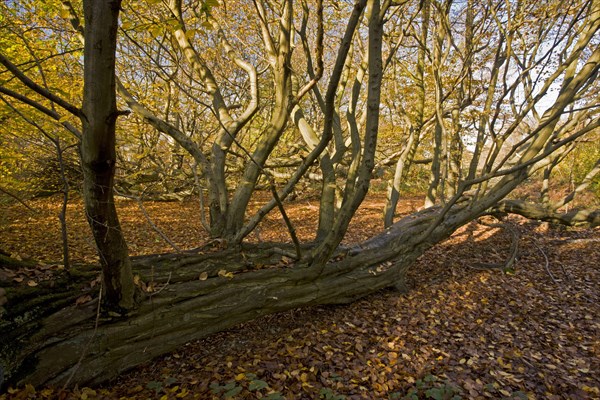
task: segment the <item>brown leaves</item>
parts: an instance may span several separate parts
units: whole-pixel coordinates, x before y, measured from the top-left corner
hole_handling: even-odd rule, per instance
[[[409,394],[422,398],[450,398],[455,394],[465,398],[596,398],[600,396],[600,380],[595,372],[600,370],[600,286],[600,255],[595,241],[580,241],[599,238],[599,230],[551,230],[540,235],[532,223],[521,222],[521,250],[514,274],[505,274],[498,270],[478,271],[468,265],[502,261],[511,239],[501,230],[472,224],[464,228],[446,242],[429,250],[410,270],[407,294],[385,291],[346,306],[320,306],[266,317],[196,342],[131,373],[109,388],[108,397],[159,398],[217,398],[227,393],[237,393],[234,398],[262,398],[283,396],[287,399],[316,398],[342,399],[401,398]],[[182,238],[194,232],[190,210],[178,203],[162,203],[155,207],[149,203],[146,208],[158,218],[169,235],[179,228],[184,231],[176,243],[197,246],[195,241],[184,242]],[[367,237],[380,226],[380,202],[371,202],[361,212],[350,237],[355,239]],[[140,226],[140,220],[134,213],[123,217],[130,230],[138,222],[134,243],[136,252],[159,252],[162,244]],[[305,201],[290,207],[289,213],[300,233],[308,236],[312,228]],[[262,239],[285,240],[289,235],[276,216],[266,220],[261,231]],[[20,278],[22,286],[29,281],[40,282],[35,271],[0,270],[0,274],[12,274],[8,279]],[[210,279],[231,279],[234,275],[224,269],[210,273]],[[550,261],[549,268],[558,283],[551,279],[544,267],[544,257],[537,246],[543,250]],[[198,280],[209,280],[209,273],[198,271]],[[151,284],[139,280],[139,285],[147,291]],[[176,217],[182,208],[188,213],[185,218]],[[79,305],[91,300],[83,296],[76,301]]]
[[[51,265],[41,263],[28,267],[21,267],[17,268],[13,267],[9,268],[0,268],[0,282],[5,281],[14,284],[26,285],[30,287],[34,287],[39,285],[39,283],[53,279],[55,271],[63,270],[64,266],[55,264]]]
[[[594,315],[600,315],[599,271],[600,257],[592,247],[570,251],[565,248],[553,255],[555,261],[569,266],[569,280],[563,279],[558,287],[548,276],[541,263],[543,258],[528,236],[524,236],[521,258],[513,275],[504,274],[500,271],[475,271],[464,264],[485,261],[487,247],[495,247],[500,254],[507,242],[501,230],[492,235],[482,231],[490,228],[475,227],[470,234],[463,232],[424,255],[411,271],[409,293],[384,292],[346,306],[324,307],[293,311],[244,324],[239,330],[219,334],[186,347],[187,359],[167,358],[124,379],[115,389],[129,385],[131,380],[162,380],[154,371],[176,372],[182,386],[188,385],[190,391],[205,397],[212,397],[210,382],[222,387],[240,388],[236,398],[254,398],[254,392],[248,391],[248,374],[254,374],[272,390],[288,399],[311,398],[403,398],[408,394],[423,398],[450,398],[456,394],[464,398],[555,398],[566,395],[578,398],[595,398],[600,384],[593,372],[600,368],[598,336],[600,325]],[[535,237],[543,245],[546,238]]]
[[[78,297],[76,300],[76,305],[82,305],[92,300],[92,299],[91,295],[85,295]]]

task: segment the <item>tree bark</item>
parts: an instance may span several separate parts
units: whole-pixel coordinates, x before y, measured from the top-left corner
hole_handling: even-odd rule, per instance
[[[541,204],[535,203],[530,203],[519,200],[507,200],[500,203],[492,209],[492,212],[503,212],[517,214],[521,215],[527,218],[558,224],[570,226],[581,225],[587,225],[591,227],[600,226],[600,210],[577,209],[564,213],[560,213]]]
[[[134,286],[127,246],[121,230],[114,202],[113,191],[116,156],[115,145],[115,127],[118,114],[116,104],[115,81],[115,61],[116,41],[120,0],[98,1],[87,0],[83,3],[86,24],[85,37],[83,117],[82,116],[83,134],[81,146],[81,156],[84,179],[83,192],[86,215],[91,228],[98,251],[102,268],[103,296],[106,308],[119,312],[133,308],[134,302]]]
[[[275,245],[248,246],[211,255],[176,254],[141,258],[134,261],[135,269],[145,283],[142,287],[161,288],[145,295],[138,308],[126,318],[121,317],[111,318],[98,315],[97,298],[83,305],[76,306],[75,300],[94,275],[94,271],[79,273],[84,283],[59,284],[51,287],[8,289],[7,315],[0,321],[0,366],[4,371],[6,384],[61,385],[68,381],[73,385],[99,384],[145,361],[176,348],[191,340],[206,336],[260,316],[311,305],[348,303],[385,287],[404,287],[404,271],[429,247],[450,235],[461,224],[441,225],[425,238],[423,234],[441,210],[433,208],[401,220],[381,234],[359,245],[339,251],[334,262],[309,266],[304,263],[278,268],[258,269],[262,265],[276,265],[282,258]],[[72,274],[78,276],[79,269]]]

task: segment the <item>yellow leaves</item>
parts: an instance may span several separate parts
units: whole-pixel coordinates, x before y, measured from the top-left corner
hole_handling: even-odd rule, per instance
[[[235,379],[236,381],[240,381],[245,379],[246,378],[246,374],[245,373],[241,373],[237,375],[236,374]]]
[[[162,27],[158,25],[154,25],[150,27],[149,30],[150,35],[154,38],[156,38],[162,35],[163,31]]]
[[[71,17],[71,14],[68,8],[64,7],[60,10],[59,14],[61,18],[68,19]]]
[[[128,30],[133,28],[134,27],[134,23],[131,21],[124,21],[123,23],[122,21],[121,28],[124,30]]]
[[[506,363],[502,357],[498,357],[496,361],[497,361],[499,365],[503,368],[510,370],[512,369],[512,363]]]
[[[25,399],[27,396],[31,396],[36,394],[36,391],[32,384],[27,384],[23,389],[13,388],[9,388],[8,391],[9,394],[17,394],[20,392],[25,395]]]
[[[584,391],[588,393],[592,393],[598,396],[599,394],[600,396],[600,390],[598,387],[594,386],[593,387],[585,385],[582,385],[581,388]]]
[[[185,36],[188,40],[192,40],[195,36],[197,34],[201,32],[197,29],[190,29],[185,32]]]
[[[218,276],[221,277],[225,277],[230,279],[234,277],[234,276],[233,272],[229,272],[223,269],[218,271]]]
[[[141,290],[145,292],[150,293],[154,291],[154,284],[155,283],[151,282],[147,284],[142,280],[140,276],[136,274],[133,279],[134,285],[138,286]]]
[[[97,394],[98,393],[94,390],[90,388],[85,387],[81,389],[80,399],[82,400],[86,400],[95,398]]]

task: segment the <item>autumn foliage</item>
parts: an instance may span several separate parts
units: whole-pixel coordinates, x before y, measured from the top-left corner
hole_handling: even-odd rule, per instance
[[[409,273],[407,294],[386,290],[347,306],[314,307],[266,317],[187,345],[102,387],[76,389],[59,395],[60,388],[22,388],[9,391],[9,398],[149,398],[286,398],[364,399],[369,398],[533,398],[594,398],[599,394],[600,384],[594,371],[600,369],[597,337],[600,294],[598,290],[600,254],[597,250],[599,230],[556,228],[514,217],[506,222],[520,232],[519,257],[513,270],[481,269],[505,259],[513,238],[506,230],[472,222],[451,238],[423,255]],[[46,262],[19,269],[0,268],[2,278],[23,286],[53,278],[52,271],[61,267],[50,261],[60,259],[60,237],[48,235],[58,230],[55,201],[39,200],[30,203],[39,213],[26,213],[17,203],[6,210],[0,247],[11,250],[13,256],[28,258],[33,250]],[[182,248],[192,248],[197,244],[183,239],[199,232],[196,221],[189,217],[197,205],[193,202],[159,203],[145,204],[156,224]],[[134,201],[120,201],[127,237],[141,254],[169,250],[147,223]],[[382,198],[373,197],[362,207],[350,232],[351,240],[360,240],[379,227]],[[290,212],[302,236],[314,226],[314,203],[303,199],[290,205]],[[86,247],[87,227],[82,223],[71,225],[74,260],[93,262],[94,250]],[[286,239],[286,229],[279,218],[267,219],[261,232],[263,240]],[[82,205],[77,201],[70,205],[69,217],[77,219]],[[409,212],[419,204],[417,198],[403,203],[402,212]],[[97,285],[91,277],[89,285]]]

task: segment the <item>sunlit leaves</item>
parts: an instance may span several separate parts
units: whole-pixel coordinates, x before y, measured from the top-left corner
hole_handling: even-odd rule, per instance
[[[0,26],[0,46],[2,53],[28,77],[49,91],[74,104],[80,103],[81,77],[81,44],[76,39],[73,30],[65,19],[64,10],[60,1],[51,0],[46,2],[33,1],[23,2],[3,2],[0,6],[0,15],[8,22]],[[8,188],[27,195],[48,189],[43,177],[46,163],[56,163],[56,147],[50,142],[49,137],[60,140],[62,146],[67,147],[75,143],[76,139],[59,124],[68,121],[66,115],[57,123],[40,112],[7,95],[2,95],[0,106],[0,138],[0,154],[5,161],[0,169],[8,169],[0,172],[0,178]],[[32,100],[49,109],[54,107],[41,96],[21,84],[6,72],[0,75],[0,85]],[[28,159],[28,163],[20,164],[11,160]],[[76,128],[79,122],[75,119],[68,119]],[[78,8],[78,2],[73,3]]]
[[[542,229],[529,222],[519,226],[523,231],[520,257],[513,276],[496,271],[475,271],[468,266],[490,258],[491,250],[501,251],[506,245],[505,233],[473,224],[464,228],[446,242],[423,255],[410,274],[410,291],[404,295],[387,290],[347,306],[324,306],[290,312],[244,325],[237,329],[186,345],[184,349],[156,361],[112,386],[109,393],[94,389],[107,397],[177,398],[193,392],[209,398],[239,391],[238,397],[286,398],[291,393],[311,398],[339,397],[432,399],[441,394],[449,399],[458,394],[463,398],[545,398],[569,392],[580,398],[596,398],[600,389],[594,374],[595,357],[593,343],[588,339],[595,337],[599,299],[597,232],[589,230]],[[41,219],[35,226],[33,216],[17,207],[8,209],[11,234],[1,231],[2,248],[6,249],[30,240],[26,253],[41,252],[51,254],[57,246],[51,242],[53,229],[48,223],[56,213],[49,201],[36,200],[31,204],[42,211],[34,216]],[[161,226],[172,226],[169,235],[183,230],[193,237],[195,201],[184,203],[147,203],[148,210]],[[133,202],[118,202],[127,235],[135,245],[132,252],[164,252],[151,233],[142,229],[143,219]],[[554,284],[542,266],[543,256],[533,244],[534,239],[546,252],[560,281]],[[21,286],[33,279],[41,284],[44,270],[16,272]],[[365,238],[374,227],[361,220],[353,232],[354,239]],[[308,220],[306,200],[290,205],[291,216],[297,210]],[[370,218],[377,219],[380,203],[370,203]],[[269,225],[269,232],[286,237],[286,230]],[[85,237],[86,227],[80,223],[74,236]],[[45,399],[40,389],[31,396]],[[81,248],[87,242],[82,238],[77,244]],[[228,279],[210,276],[216,281]],[[195,246],[191,240],[186,248]]]

